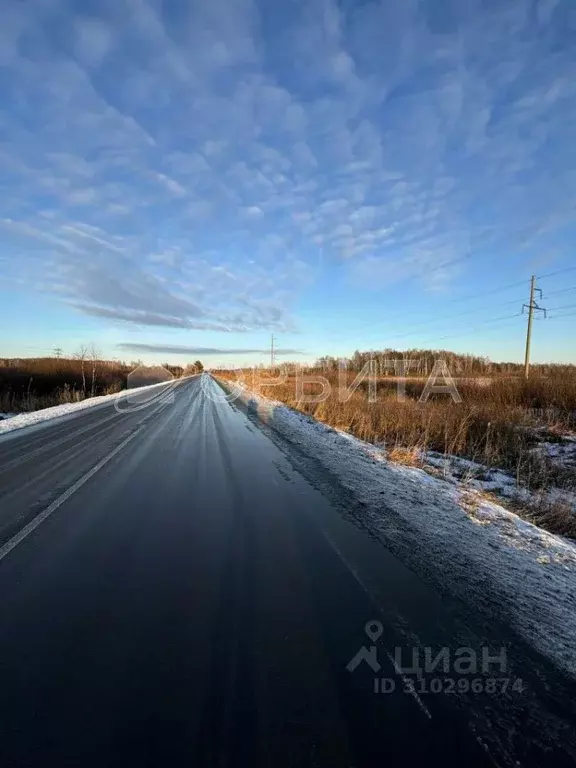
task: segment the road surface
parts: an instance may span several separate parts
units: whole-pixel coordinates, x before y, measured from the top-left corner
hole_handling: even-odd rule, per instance
[[[214,766],[358,768],[379,765],[571,765],[573,742],[566,725],[574,710],[562,710],[569,684],[494,626],[479,626],[397,561],[365,527],[349,520],[335,490],[327,495],[301,473],[289,454],[240,409],[224,401],[218,384],[207,375],[180,382],[171,396],[119,414],[111,404],[0,439],[0,765],[14,767]],[[457,648],[487,649],[493,656],[505,641],[515,653],[515,666],[491,675],[512,682],[521,677],[528,690],[486,692],[487,675],[454,672]],[[422,645],[450,654],[448,671],[430,670],[421,680],[439,680],[436,692],[416,687],[407,664],[398,665],[397,646],[404,662]],[[446,690],[451,681],[480,679],[478,692]]]

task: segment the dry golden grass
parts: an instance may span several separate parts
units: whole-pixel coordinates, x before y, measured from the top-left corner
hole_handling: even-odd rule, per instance
[[[408,448],[397,446],[387,451],[387,458],[395,463],[407,466],[421,466],[422,464],[421,451],[416,447]]]
[[[80,401],[91,395],[101,395],[115,393],[126,387],[128,375],[137,363],[129,365],[117,361],[95,360],[83,360],[72,358],[24,358],[0,360],[0,412],[10,413],[29,412],[56,405]],[[176,376],[182,375],[183,370],[180,366],[163,365]]]
[[[527,504],[512,504],[513,508],[520,516],[536,525],[549,531],[569,538],[576,539],[576,516],[571,506],[567,501],[560,499],[551,500],[547,497],[537,495]]]
[[[573,470],[560,467],[536,449],[543,433],[551,439],[576,428],[576,380],[568,376],[535,378],[527,381],[518,377],[494,377],[490,379],[458,381],[458,389],[463,401],[455,404],[447,394],[435,394],[426,402],[418,402],[426,381],[422,379],[406,379],[406,398],[397,398],[397,379],[383,377],[377,382],[377,401],[369,403],[367,383],[363,382],[345,402],[338,395],[338,378],[335,374],[326,376],[332,385],[330,396],[325,401],[309,403],[299,399],[295,376],[291,376],[282,384],[274,383],[270,373],[246,371],[243,378],[250,388],[271,399],[280,401],[307,414],[328,425],[346,431],[363,440],[385,446],[389,459],[417,467],[421,453],[429,450],[469,459],[490,468],[500,468],[515,477],[518,485],[534,493],[534,502],[526,508],[525,517],[554,532],[576,537],[576,517],[566,504],[550,504],[538,495],[540,491],[555,487],[576,491],[576,478]],[[318,385],[304,384],[304,395],[319,393]],[[238,374],[224,371],[217,375],[234,380]],[[348,383],[355,377],[349,374]]]

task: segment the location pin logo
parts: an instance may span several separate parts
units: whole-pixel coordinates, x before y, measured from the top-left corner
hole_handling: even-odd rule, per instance
[[[377,621],[368,621],[365,626],[365,633],[373,644],[368,648],[364,645],[348,664],[347,667],[348,671],[352,672],[363,662],[369,665],[374,672],[379,672],[381,668],[378,658],[378,649],[375,644],[379,639],[383,632],[383,626],[381,622]]]
[[[369,621],[365,626],[365,631],[369,639],[373,642],[377,642],[382,635],[383,631],[383,626],[381,622],[377,621]]]

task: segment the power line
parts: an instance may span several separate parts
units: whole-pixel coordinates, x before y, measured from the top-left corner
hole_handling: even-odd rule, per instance
[[[472,309],[458,314],[445,316],[441,318],[431,319],[426,319],[409,325],[410,329],[414,327],[458,318],[469,315],[482,310],[482,307]],[[525,279],[516,283],[513,283],[498,287],[484,294],[477,294],[478,297],[485,295],[489,295],[506,290],[520,284],[525,284]],[[576,286],[570,287],[550,292],[546,292],[546,297],[571,291],[576,290]],[[418,335],[421,331],[410,331],[410,332],[391,337],[394,339],[400,339]],[[519,303],[523,299],[520,298],[509,301],[503,302],[498,306],[507,306]],[[570,308],[575,305],[564,305],[561,307],[554,308],[552,309]],[[460,301],[465,299],[459,299],[455,301]]]
[[[524,285],[528,282],[524,279],[496,287],[488,291],[476,294],[469,294],[446,303],[454,304],[500,293],[520,285]],[[424,319],[408,324],[408,328],[413,329],[427,324],[453,320],[482,311],[484,307],[480,307],[459,313],[431,319],[429,313]],[[519,316],[519,315],[509,315],[480,321],[464,328],[476,328],[477,326]],[[391,344],[398,340],[418,335],[421,330],[409,330],[408,332],[390,336]],[[576,290],[576,286],[546,292],[546,297]],[[541,278],[576,270],[576,266],[545,274]],[[499,306],[507,306],[518,303],[523,300],[520,298],[499,303]],[[374,329],[374,323],[368,322],[362,324],[358,330],[368,327]],[[563,305],[553,310],[572,307],[576,305]],[[451,338],[451,336],[436,337],[436,340]],[[440,327],[437,332],[443,332]],[[420,343],[430,343],[426,340]],[[540,309],[536,305],[533,309]]]
[[[440,270],[446,267],[466,260],[472,258],[472,253],[470,250],[466,255],[455,258],[434,267],[426,268],[427,275]]]
[[[554,311],[564,309],[570,309],[576,307],[576,304],[571,304],[569,305],[562,305],[558,307],[553,307],[548,310],[550,311]]]
[[[450,334],[442,337],[435,337],[432,339],[427,339],[420,343],[425,344],[429,344],[434,343],[448,339],[453,340],[451,339],[458,338],[468,336],[473,334],[477,330],[478,326],[476,325],[471,327],[463,333]],[[505,323],[500,326],[501,328],[518,327],[518,323],[514,322],[515,323]],[[516,315],[510,316],[516,318],[521,317],[520,312]]]
[[[516,314],[500,317],[487,319],[474,324],[470,326],[464,326],[464,328],[476,329],[478,326],[513,318],[521,317],[521,313],[514,313]],[[451,335],[443,337],[426,340],[421,343],[430,343],[435,340],[440,340],[448,338],[451,338]]]
[[[478,298],[484,299],[487,296],[492,296],[518,286],[526,284],[526,279],[516,281],[499,286],[489,290],[474,294],[470,294],[447,302],[449,304],[456,304],[465,301],[472,301]],[[426,316],[420,315],[423,319],[407,325],[411,329],[420,326],[466,316],[482,310],[482,306],[480,308],[471,310],[453,315],[448,315],[441,318],[430,319],[429,312]],[[542,275],[537,279],[542,279],[562,274],[576,270],[576,267],[568,267]],[[468,259],[471,254],[466,255],[441,264],[436,267],[431,268],[428,272],[432,272],[454,263]],[[560,289],[555,291],[547,292],[545,296],[550,296],[574,290],[576,290],[576,286]],[[393,339],[402,339],[411,336],[416,336],[421,331],[411,331],[391,337]],[[501,306],[506,306],[518,303],[523,299],[517,299],[509,301],[502,302]],[[371,321],[361,325],[358,330],[369,327],[374,329],[374,325]]]
[[[541,280],[545,278],[552,277],[561,274],[576,270],[576,266],[571,266],[573,267],[569,267],[565,268],[552,272],[539,276],[538,280]]]
[[[510,288],[526,284],[526,279],[518,281],[486,291],[476,294],[470,294],[459,299],[455,299],[447,303],[458,303],[462,301],[468,301],[477,298],[493,295],[497,293],[502,292]]]
[[[559,315],[555,315],[547,319],[547,321],[560,319],[568,317],[576,317],[576,312],[571,312],[573,313],[563,313]]]
[[[522,306],[528,309],[528,322],[525,357],[525,370],[527,376],[529,369],[532,323],[535,311],[547,312],[534,301],[534,295],[537,291],[542,297],[542,290],[536,287],[536,279],[534,275],[531,280],[531,292],[529,304]],[[526,284],[526,280],[521,280],[506,284],[478,294],[470,294],[446,303],[454,304],[493,295],[503,292],[517,286]],[[446,321],[469,315],[484,309],[480,306],[479,308],[430,320],[430,317],[409,325],[412,328],[431,323]],[[519,317],[522,313],[486,319],[465,327],[473,331],[479,326]],[[539,279],[549,278],[576,270],[576,267],[568,267],[542,275]],[[565,293],[576,290],[576,286],[572,286],[545,293],[547,297]],[[391,337],[391,342],[395,344],[396,340],[418,335],[421,331],[412,331]],[[419,342],[423,344],[454,338],[453,333],[446,336],[429,339]],[[560,315],[554,315],[549,319],[558,319],[576,316],[576,313],[567,313]],[[517,299],[503,302],[499,306],[506,306],[518,303],[522,299]],[[563,305],[552,308],[551,311],[576,307],[576,305]],[[435,269],[439,269],[453,262],[446,262]],[[468,335],[468,331],[463,334],[456,334],[456,337]],[[502,327],[514,326],[516,323],[509,323]],[[373,323],[367,323],[364,327],[369,326],[373,328]],[[463,260],[467,256],[456,260]]]
[[[441,318],[437,318],[433,320],[428,320],[428,319],[420,321],[413,325],[418,325],[427,324],[430,322],[437,322],[454,319],[472,314],[482,310],[482,307],[477,308],[453,315],[445,316]],[[523,298],[519,298],[515,300],[504,302],[498,306],[507,306],[519,303]]]
[[[424,319],[414,322],[408,323],[408,328],[410,329],[407,333],[403,333],[393,336],[394,340],[416,335],[421,331],[412,331],[411,329],[424,325],[444,321],[448,321],[483,311],[483,307],[476,307],[478,308],[455,314],[446,315],[442,317],[430,319],[430,313],[420,316]],[[525,285],[527,281],[524,280],[497,287],[490,291],[480,294],[475,294],[470,296],[457,299],[452,302],[446,302],[449,304],[466,300],[477,297],[482,297],[488,295],[492,295],[518,285]],[[355,330],[361,331],[362,329],[375,327],[373,322],[369,321],[356,326]],[[498,306],[507,306],[520,303],[523,299],[521,297],[516,299],[500,303]]]
[[[412,324],[408,327],[413,327],[442,321],[454,319],[472,314],[481,310],[481,307],[454,315],[450,315],[431,320],[427,319]],[[550,292],[546,292],[546,297],[576,290],[576,286],[570,287]],[[519,303],[523,298],[519,298],[509,301],[503,302],[498,306],[507,306]],[[490,295],[490,293],[499,292],[517,284],[517,283],[498,288],[483,295]],[[419,331],[404,333],[400,336],[395,336],[392,338],[404,338],[408,336],[417,335]],[[568,308],[576,305],[566,305],[562,307],[553,308],[553,309]],[[521,281],[522,284],[527,281]],[[479,297],[484,294],[478,294]]]
[[[418,335],[421,331],[413,331],[397,335],[390,337],[393,339],[401,339],[409,337]],[[479,310],[472,310],[452,316],[448,317],[442,318],[442,320],[446,320],[455,319],[467,315],[472,314]],[[507,319],[510,317],[514,317],[519,315],[521,313],[516,313],[513,315],[509,315],[499,318],[493,318],[486,320],[480,320],[479,323],[482,324],[489,322],[493,322],[502,319]],[[424,320],[422,324],[426,324],[429,322]],[[442,333],[442,327],[437,331]],[[478,323],[474,323],[474,325],[478,325]],[[430,322],[436,322],[435,320]]]
[[[452,300],[447,303],[459,303],[459,302],[472,300],[477,298],[481,298],[505,291],[513,287],[526,284],[527,279],[523,279],[518,281],[497,287],[488,291],[471,294]],[[572,271],[576,271],[576,267],[569,267],[554,272],[548,273],[537,278],[539,280]],[[556,293],[572,290],[576,290],[576,286],[573,287],[553,292]],[[553,295],[551,292],[546,295]]]
[[[576,290],[576,286],[572,286],[572,287],[565,288],[549,292],[547,290],[545,293],[545,297],[547,298],[550,296],[556,295]]]

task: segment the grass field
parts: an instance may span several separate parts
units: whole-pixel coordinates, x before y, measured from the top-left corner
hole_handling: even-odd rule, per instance
[[[53,406],[69,403],[79,402],[89,397],[116,393],[126,388],[129,377],[138,363],[127,364],[119,361],[109,361],[87,356],[86,358],[29,358],[0,360],[0,414],[14,414],[34,411]],[[164,368],[177,377],[182,375],[184,368],[165,364]]]
[[[562,367],[556,374],[538,375],[526,380],[521,376],[496,375],[477,377],[461,377],[454,380],[461,402],[455,402],[450,394],[432,393],[425,402],[420,401],[426,386],[425,377],[409,377],[403,382],[397,377],[376,377],[371,386],[365,378],[354,390],[349,389],[357,374],[348,372],[342,380],[336,373],[308,370],[299,377],[290,372],[279,384],[278,373],[268,371],[218,372],[225,378],[233,380],[240,376],[249,388],[264,396],[295,408],[333,427],[348,432],[361,439],[385,447],[389,459],[426,467],[429,454],[466,459],[476,476],[498,469],[514,480],[518,493],[507,501],[526,517],[554,532],[576,538],[576,515],[573,504],[576,497],[576,461],[559,461],[556,452],[547,450],[550,445],[562,444],[576,433],[576,376]],[[317,400],[309,397],[322,391],[317,376],[323,376],[330,384],[329,394]]]

